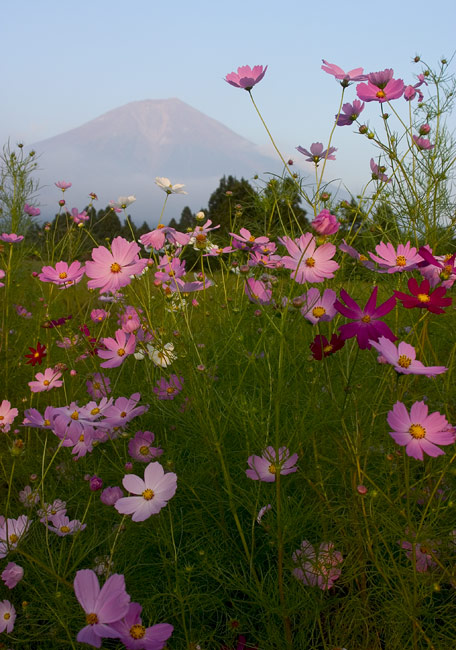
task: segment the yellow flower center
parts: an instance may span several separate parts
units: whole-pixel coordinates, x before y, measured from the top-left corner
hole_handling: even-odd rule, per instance
[[[86,623],[90,625],[93,625],[99,622],[98,616],[94,613],[90,613],[86,615]]]
[[[323,349],[323,351],[324,353],[328,353],[332,351],[333,350],[333,346],[330,344],[326,346]]]
[[[198,234],[195,239],[196,239],[197,242],[205,242],[207,238],[205,234],[201,233],[202,234]]]
[[[274,464],[270,464],[268,468],[269,473],[274,474],[274,476],[277,472],[277,469],[275,465]]]
[[[365,315],[361,318],[361,321],[365,323],[369,323],[371,321],[371,317],[367,314]]]
[[[45,419],[43,423],[44,426],[48,426],[50,425],[50,421],[47,419]]]
[[[81,434],[79,438],[79,440],[80,442],[84,442],[84,434]]]
[[[4,620],[9,620],[11,616],[12,615],[8,612],[5,612],[3,616]]]
[[[359,261],[367,261],[368,259],[365,255],[361,254],[359,254]]]
[[[405,266],[406,264],[406,258],[402,255],[400,255],[396,257],[396,265],[399,266]]]
[[[4,416],[0,415],[0,420],[4,420]]]
[[[93,382],[93,389],[98,390],[100,389],[100,383],[96,382]]]
[[[9,538],[10,543],[14,544],[15,543],[19,540],[19,537],[15,534],[14,533],[10,535]]]
[[[398,365],[403,368],[408,368],[412,362],[412,360],[405,355],[400,355],[398,361]]]
[[[446,254],[444,258],[445,262],[449,261],[452,257],[454,255],[450,254]]]
[[[166,389],[166,391],[169,395],[170,394],[174,393],[176,389],[174,387],[170,386]]]
[[[430,300],[430,296],[427,294],[418,294],[418,296],[417,297],[420,302],[424,303],[428,303]]]
[[[48,386],[50,383],[50,381],[48,380],[44,380],[43,383],[44,386]]]
[[[147,501],[151,500],[154,497],[154,493],[152,489],[146,489],[142,494],[143,498]]]
[[[78,413],[79,412],[75,411],[70,415],[71,419],[76,420],[80,419],[79,418]]]
[[[316,318],[321,318],[326,312],[326,310],[321,306],[316,306],[312,311],[313,316]]]
[[[150,450],[148,446],[146,445],[144,445],[139,448],[140,455],[146,456],[149,454]]]
[[[125,349],[121,348],[120,347],[117,351],[117,355],[121,357],[125,355]]]
[[[145,635],[146,631],[145,627],[139,624],[134,624],[130,629],[130,634],[133,639],[142,639]]]
[[[384,91],[383,90],[379,90],[376,94],[376,97],[381,98],[385,98],[385,96],[386,96]]]
[[[110,269],[112,273],[118,273],[120,272],[122,267],[116,262],[115,261],[112,265],[111,263]]]
[[[67,278],[67,274],[66,272],[63,272],[59,273],[59,279],[63,279]]]
[[[70,532],[70,528],[68,526],[64,525],[60,527],[60,531],[63,533],[68,533]]]
[[[306,266],[310,267],[314,267],[315,265],[315,259],[311,257],[308,257],[305,262]]]
[[[93,415],[97,415],[100,411],[101,410],[97,407],[93,409],[92,408],[91,413]]]
[[[127,413],[124,411],[123,410],[120,414],[121,417],[126,417]]]
[[[409,429],[409,432],[414,439],[421,439],[425,437],[426,435],[426,430],[425,428],[418,424],[412,424]]]
[[[166,226],[164,224],[158,224],[157,229],[162,229]]]
[[[252,235],[250,236],[248,241],[250,242],[254,242],[255,241],[255,237]]]

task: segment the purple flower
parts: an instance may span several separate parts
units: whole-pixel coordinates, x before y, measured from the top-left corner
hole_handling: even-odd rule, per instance
[[[261,65],[254,66],[253,69],[246,65],[238,68],[237,73],[233,72],[226,75],[225,80],[234,87],[241,88],[249,91],[258,83],[263,79],[268,66],[266,65],[264,69]]]
[[[6,586],[10,589],[12,589],[22,580],[24,573],[24,569],[20,566],[13,562],[9,562],[1,574],[1,577]]]
[[[280,447],[277,456],[275,448],[269,445],[263,452],[262,456],[251,455],[247,460],[250,469],[246,469],[246,475],[253,480],[259,480],[265,482],[275,482],[277,474],[286,475],[297,471],[296,463],[298,459],[297,453],[291,455],[287,447]]]
[[[304,302],[301,308],[301,314],[314,325],[323,321],[330,321],[334,318],[336,311],[334,305],[336,298],[336,291],[326,288],[322,296],[317,288],[310,288],[306,295],[304,293]]]
[[[321,543],[317,553],[313,546],[305,539],[301,544],[301,548],[294,552],[292,558],[294,563],[298,565],[291,573],[306,586],[317,586],[322,590],[327,590],[332,587],[341,574],[341,570],[340,566],[343,561],[343,555],[338,551],[334,551],[334,543]]]
[[[339,326],[340,334],[341,338],[345,340],[356,336],[360,349],[370,349],[372,340],[376,341],[383,336],[392,341],[398,340],[397,338],[386,324],[379,319],[389,313],[395,307],[395,297],[393,296],[377,307],[376,306],[378,288],[376,285],[363,310],[343,288],[340,293],[340,297],[346,303],[346,307],[338,299],[334,303],[336,310],[344,316],[356,322]]]
[[[9,233],[2,233],[4,234],[0,235],[0,240],[1,240],[7,243],[17,243],[21,242],[24,238],[24,236],[15,234],[16,233],[7,234]]]
[[[124,494],[121,488],[117,486],[112,487],[108,487],[104,489],[100,495],[100,499],[103,504],[110,506],[115,505],[118,499],[123,498]]]
[[[25,203],[23,209],[25,213],[32,217],[40,215],[40,209],[26,203]]]
[[[365,104],[355,99],[352,104],[348,103],[343,104],[341,113],[334,118],[337,119],[337,125],[340,126],[351,125],[355,121],[356,121],[362,111],[364,110]]]
[[[111,576],[100,590],[98,579],[94,571],[88,569],[77,571],[74,581],[74,588],[76,596],[86,614],[86,626],[80,630],[77,636],[77,642],[86,643],[100,649],[102,638],[119,638],[120,634],[110,625],[121,620],[128,612],[130,598],[125,589],[124,575],[115,574]]]
[[[93,491],[97,491],[101,489],[103,485],[103,480],[99,477],[95,475],[90,478],[90,490]]]
[[[320,160],[334,160],[336,159],[333,153],[337,151],[337,148],[331,147],[325,151],[322,143],[317,142],[310,145],[310,151],[300,146],[296,147],[299,152],[307,156],[306,161],[314,163],[317,167]]]
[[[370,162],[370,166],[372,173],[372,180],[378,180],[385,183],[391,182],[391,180],[385,173],[385,167],[379,166],[375,163],[374,159],[371,158]]]
[[[164,377],[161,377],[157,383],[158,385],[152,389],[160,400],[172,400],[182,391],[184,380],[183,376],[179,377],[173,373],[167,381]]]
[[[153,447],[152,444],[155,438],[154,433],[149,431],[138,431],[134,437],[129,441],[128,450],[129,455],[135,460],[141,462],[149,462],[162,454],[163,450],[158,447]]]
[[[128,650],[162,650],[173,632],[173,626],[167,623],[157,624],[147,628],[142,624],[141,615],[142,608],[140,604],[133,602],[129,606],[128,612],[122,620],[112,625],[113,628],[119,632],[119,638]]]
[[[442,366],[434,366],[426,367],[420,361],[416,360],[416,352],[414,347],[405,342],[400,342],[397,347],[393,342],[382,336],[377,341],[368,341],[379,353],[383,363],[388,363],[393,366],[397,373],[423,375],[430,377],[446,372],[447,368]]]
[[[60,537],[62,537],[75,534],[76,532],[84,530],[86,528],[86,524],[82,524],[79,520],[69,520],[69,517],[62,513],[58,513],[45,522],[43,522],[49,530],[55,533]]]

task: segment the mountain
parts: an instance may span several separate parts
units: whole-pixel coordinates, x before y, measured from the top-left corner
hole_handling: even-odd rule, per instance
[[[164,220],[166,224],[173,216],[178,221],[184,205],[189,205],[195,212],[206,206],[209,196],[217,187],[221,177],[228,174],[249,179],[254,175],[270,171],[276,173],[280,172],[280,165],[274,158],[263,155],[257,146],[229,129],[219,122],[207,116],[176,98],[162,100],[147,100],[132,102],[108,112],[81,126],[51,138],[35,143],[32,147],[40,157],[38,175],[42,188],[40,195],[42,214],[51,218],[58,209],[57,202],[62,196],[53,183],[59,180],[72,181],[73,187],[64,194],[68,207],[82,208],[89,202],[88,193],[95,192],[98,196],[97,209],[105,207],[110,200],[121,196],[136,194],[137,200],[128,210],[136,224],[146,220],[151,226],[156,224],[162,209],[165,195],[154,183],[155,176],[166,176],[174,183],[184,183],[189,196],[173,196],[168,200]]]

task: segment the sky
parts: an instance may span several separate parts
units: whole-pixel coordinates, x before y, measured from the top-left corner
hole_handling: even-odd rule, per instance
[[[285,158],[300,159],[295,146],[309,147],[315,141],[327,143],[340,102],[340,85],[320,68],[322,58],[347,70],[363,66],[365,73],[390,68],[407,83],[415,83],[421,68],[411,60],[417,55],[434,67],[444,55],[449,60],[455,50],[454,29],[456,14],[454,0],[441,0],[435,5],[419,0],[343,3],[330,0],[320,4],[294,0],[282,4],[265,0],[232,0],[225,2],[176,0],[172,3],[144,0],[82,0],[76,3],[63,0],[25,0],[4,3],[0,37],[3,96],[0,106],[0,142],[31,144],[64,132],[131,101],[177,97],[270,152],[269,138],[245,91],[233,88],[223,80],[226,74],[243,65],[269,65],[265,78],[254,88],[254,97],[268,126]],[[335,130],[332,145],[338,147],[336,162],[327,165],[326,180],[341,179],[355,194],[369,178],[369,159],[379,154],[368,140],[354,133],[351,126]],[[364,112],[365,120],[376,121],[379,105],[370,104]],[[354,87],[347,89],[345,101],[352,101],[356,96]],[[400,99],[402,110],[406,101]]]

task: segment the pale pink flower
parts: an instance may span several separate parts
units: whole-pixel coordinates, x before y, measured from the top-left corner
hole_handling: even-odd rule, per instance
[[[10,634],[13,630],[16,617],[16,611],[13,605],[7,600],[2,600],[4,601],[0,601],[0,633],[7,632],[5,633]]]
[[[6,520],[4,516],[0,516],[0,558],[6,557],[9,551],[15,549],[21,539],[26,533],[28,530],[32,520],[25,515],[21,515],[16,519],[8,518]]]
[[[0,406],[0,431],[7,433],[9,430],[10,432],[11,425],[18,414],[18,409],[14,408],[11,408],[11,403],[7,400],[3,400]]]
[[[110,314],[107,311],[103,309],[93,309],[91,312],[90,316],[92,321],[95,322],[102,322],[109,317]]]
[[[92,249],[92,255],[93,261],[86,262],[85,272],[88,277],[92,278],[88,283],[88,288],[99,288],[101,293],[109,291],[113,292],[131,283],[131,275],[137,275],[141,274],[147,264],[147,259],[140,259],[138,255],[140,248],[135,242],[129,242],[125,239],[121,237],[116,237],[112,242],[111,251],[104,247],[100,247]]]
[[[183,184],[175,184],[173,185],[167,177],[156,177],[155,180],[156,185],[162,189],[167,194],[187,194],[187,192],[182,189],[186,186]]]
[[[448,368],[441,366],[424,366],[422,362],[416,360],[416,352],[414,347],[405,342],[400,342],[397,347],[393,342],[384,336],[380,336],[378,342],[370,339],[369,342],[370,346],[374,347],[388,364],[392,365],[396,371],[401,374],[410,374],[423,375],[430,377],[446,372]]]
[[[125,496],[121,488],[117,486],[112,487],[108,487],[103,490],[100,495],[100,500],[104,505],[113,506],[121,498]]]
[[[1,574],[1,577],[6,586],[10,589],[13,589],[22,579],[24,575],[24,569],[20,566],[13,562],[9,562]]]
[[[159,457],[164,452],[161,448],[152,446],[155,436],[153,432],[147,431],[138,431],[133,438],[129,441],[128,450],[129,455],[136,461],[149,463],[155,458]]]
[[[35,393],[38,392],[49,391],[54,388],[58,388],[62,386],[64,381],[60,380],[62,376],[62,372],[57,372],[52,368],[46,368],[44,373],[37,373],[35,376],[35,381],[28,382],[31,391]]]
[[[87,380],[86,385],[88,393],[95,399],[106,397],[111,392],[110,383],[110,379],[106,376],[96,372],[91,380]]]
[[[420,150],[430,150],[434,148],[436,144],[431,144],[430,140],[426,138],[415,135],[412,136],[412,137],[415,144]]]
[[[403,541],[400,546],[407,551],[406,556],[412,562],[415,557],[415,567],[417,572],[421,573],[425,573],[428,569],[432,569],[438,566],[434,558],[436,558],[437,552],[433,547],[436,543],[426,540],[422,543]]]
[[[237,72],[232,72],[226,75],[225,80],[232,86],[250,91],[254,86],[262,80],[268,67],[267,64],[263,70],[263,66],[259,65],[252,67],[246,65],[238,68]]]
[[[38,278],[43,282],[49,282],[58,285],[61,289],[65,289],[79,282],[82,278],[84,274],[84,268],[79,261],[75,261],[69,266],[65,261],[60,261],[55,266],[55,268],[51,266],[44,266]]]
[[[125,489],[136,496],[125,497],[118,500],[115,505],[116,510],[122,514],[132,514],[132,520],[136,522],[143,521],[149,518],[151,515],[156,514],[167,504],[168,500],[174,496],[177,486],[177,477],[175,473],[170,472],[165,474],[164,470],[160,463],[157,461],[149,464],[145,469],[144,476],[144,480],[137,476],[132,474],[125,475],[122,482]]]
[[[381,182],[387,183],[391,182],[391,178],[388,177],[385,173],[385,167],[376,164],[372,157],[370,160],[370,166],[372,174],[372,180],[378,180]]]
[[[334,304],[337,297],[336,291],[326,288],[322,296],[317,288],[310,288],[308,292],[303,296],[304,302],[300,310],[302,315],[314,325],[323,321],[330,321],[334,318],[336,311]]]
[[[292,270],[290,277],[298,283],[303,285],[305,282],[316,283],[322,282],[326,279],[334,277],[334,273],[339,267],[338,263],[331,259],[334,255],[336,251],[336,247],[330,243],[326,243],[321,246],[317,247],[314,236],[310,233],[306,233],[294,240],[288,237],[282,237],[278,239],[287,249],[290,256],[286,256],[282,257],[282,264],[287,268]]]
[[[41,215],[40,214],[40,209],[29,204],[25,203],[23,208],[24,212],[25,213],[32,217]]]
[[[263,452],[262,456],[251,455],[248,460],[249,469],[246,470],[246,475],[253,480],[259,480],[265,482],[275,482],[277,474],[285,475],[296,472],[298,468],[296,465],[298,458],[297,453],[291,455],[287,447],[280,447],[277,454],[274,447],[268,446]]]
[[[321,69],[328,73],[333,75],[335,79],[340,81],[340,82],[343,87],[347,87],[350,82],[361,81],[367,80],[367,76],[363,74],[363,68],[358,68],[345,72],[339,66],[330,63],[325,60],[322,60],[323,64],[321,67]]]
[[[72,184],[71,182],[61,181],[57,181],[59,182],[55,182],[55,186],[60,189],[64,192],[72,186]]]
[[[245,286],[245,293],[250,301],[251,302],[262,305],[270,305],[272,301],[272,290],[263,282],[254,278],[247,278]]]
[[[103,344],[107,348],[106,350],[98,349],[97,353],[99,357],[107,360],[99,365],[105,368],[111,368],[119,366],[123,363],[128,355],[133,354],[136,346],[136,339],[134,334],[127,334],[122,330],[117,330],[115,334],[115,339],[111,337],[101,339]]]
[[[401,272],[411,270],[417,268],[417,263],[422,262],[422,258],[418,253],[416,248],[411,245],[409,240],[405,245],[399,244],[396,250],[390,242],[386,243],[382,242],[376,246],[377,256],[369,252],[370,257],[389,273]]]
[[[294,563],[299,566],[293,570],[292,574],[306,586],[317,586],[322,590],[327,590],[332,587],[341,574],[341,570],[340,566],[343,561],[343,557],[340,551],[334,551],[334,543],[321,543],[317,553],[313,546],[305,539],[301,544],[301,548],[294,552],[292,558]]]
[[[19,492],[19,501],[24,504],[25,507],[30,508],[37,504],[40,500],[40,496],[36,490],[34,491],[28,484],[24,489]]]
[[[58,513],[50,519],[45,522],[46,527],[60,537],[76,534],[75,533],[83,530],[86,528],[86,524],[82,524],[79,520],[70,520],[68,516],[62,513]]]
[[[71,211],[72,219],[75,224],[79,224],[87,221],[91,218],[89,216],[85,210],[81,213],[80,214],[77,208],[73,208]]]
[[[306,149],[301,146],[296,147],[297,150],[304,155],[307,156],[306,161],[313,163],[317,166],[321,160],[336,160],[336,158],[333,154],[337,151],[337,148],[331,146],[328,150],[324,149],[323,144],[319,142],[315,142],[310,147],[310,151]]]
[[[141,236],[139,240],[141,244],[147,248],[152,248],[158,251],[162,249],[166,241],[174,245],[179,245],[183,246],[188,244],[191,235],[187,233],[182,233],[169,226],[164,226],[163,224],[159,224],[156,229]]]

